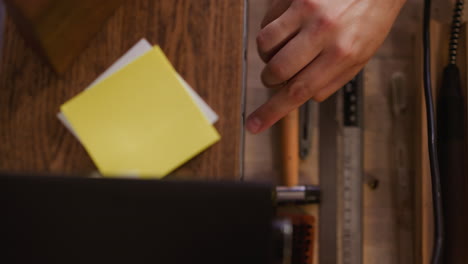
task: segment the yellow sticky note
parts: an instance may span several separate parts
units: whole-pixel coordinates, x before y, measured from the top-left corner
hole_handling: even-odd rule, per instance
[[[216,130],[203,115],[180,82],[174,69],[159,47],[154,48],[121,70],[62,105],[61,110],[70,123],[103,176],[125,176],[130,175],[161,178],[199,153],[220,139],[219,135]]]

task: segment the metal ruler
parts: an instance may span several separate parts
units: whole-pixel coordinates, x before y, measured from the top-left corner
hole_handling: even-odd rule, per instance
[[[337,224],[338,248],[337,264],[362,264],[362,256],[363,252],[362,241],[362,202],[363,170],[363,150],[362,129],[363,117],[362,113],[363,97],[363,74],[361,73],[342,89],[341,94],[338,98],[337,103],[337,114],[342,116],[337,118],[341,124],[339,124],[338,147],[338,157],[337,200],[338,215]]]

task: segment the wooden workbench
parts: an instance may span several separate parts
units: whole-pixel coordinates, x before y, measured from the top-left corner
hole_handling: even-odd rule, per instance
[[[239,179],[242,175],[242,149],[243,129],[242,124],[244,77],[244,0],[226,0],[220,1],[196,0],[163,1],[137,0],[125,2],[108,21],[103,28],[63,76],[58,77],[39,59],[25,43],[11,19],[7,15],[0,72],[0,170],[64,173],[89,173],[96,170],[88,155],[79,143],[65,128],[56,117],[60,105],[80,92],[126,51],[141,38],[147,38],[151,43],[160,45],[177,70],[220,116],[216,126],[222,137],[221,141],[177,170],[173,175],[194,178],[208,178]]]

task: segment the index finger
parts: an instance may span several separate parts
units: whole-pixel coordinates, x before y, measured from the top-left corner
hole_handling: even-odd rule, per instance
[[[246,128],[252,133],[257,134],[267,129],[291,111],[297,108],[315,95],[315,93],[327,85],[340,70],[343,67],[338,65],[329,52],[328,54],[323,54],[318,57],[305,69],[294,78],[285,86],[277,91],[270,99],[251,114],[248,118],[246,124]]]

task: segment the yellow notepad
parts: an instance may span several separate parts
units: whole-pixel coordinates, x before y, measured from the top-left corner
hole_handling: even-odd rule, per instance
[[[193,101],[178,79],[177,74],[159,47],[155,48],[90,89],[86,90],[63,105],[60,109],[72,126],[101,173],[105,176],[126,176],[131,175],[143,177],[163,177],[217,141],[220,137],[216,130],[203,115],[201,111]]]

